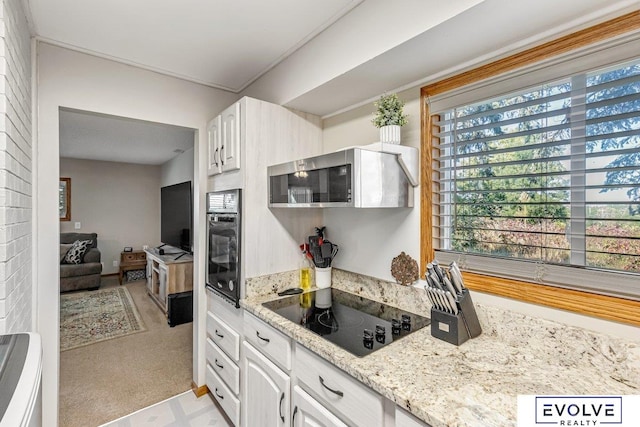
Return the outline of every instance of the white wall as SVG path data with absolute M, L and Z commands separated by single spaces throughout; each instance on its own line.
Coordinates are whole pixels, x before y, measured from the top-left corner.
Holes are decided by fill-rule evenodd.
M 102 275 L 119 273 L 119 267 L 113 265 L 114 261 L 119 264 L 121 251 L 126 246 L 141 250 L 143 245 L 156 246 L 160 241 L 160 183 L 161 167 L 157 166 L 64 158 L 60 158 L 60 176 L 71 178 L 71 221 L 60 221 L 60 232 L 82 232 L 98 234 L 98 248 L 101 252 L 101 260 L 103 264 Z M 81 225 L 81 229 L 74 229 L 77 222 Z
M 5 0 L 0 5 L 0 101 L 0 334 L 33 330 L 32 247 L 31 243 L 32 211 L 32 182 L 31 87 L 31 44 L 29 31 L 21 2 Z
M 189 149 L 162 165 L 161 170 L 161 181 L 160 186 L 162 187 L 181 183 L 187 181 L 193 181 L 194 173 L 194 149 Z
M 420 254 L 420 187 L 415 187 L 414 192 L 414 208 L 396 209 L 352 209 L 336 208 L 324 210 L 324 224 L 327 228 L 327 238 L 341 247 L 333 265 L 338 268 L 387 280 L 394 281 L 390 273 L 391 260 L 403 251 L 418 261 Z M 370 144 L 379 141 L 379 130 L 372 125 L 374 105 L 361 107 L 325 120 L 323 132 L 323 146 L 325 153 L 349 146 Z M 420 127 L 419 88 L 415 88 L 398 94 L 405 103 L 404 112 L 409 115 L 408 124 L 402 127 L 402 145 L 420 147 Z
M 59 295 L 58 262 L 59 222 L 57 201 L 59 170 L 59 108 L 64 107 L 186 127 L 195 129 L 197 143 L 194 150 L 195 177 L 194 182 L 194 211 L 203 211 L 206 176 L 205 154 L 206 150 L 206 121 L 239 98 L 237 95 L 77 52 L 39 42 L 37 46 L 37 95 L 38 113 L 36 126 L 37 196 L 38 203 L 36 215 L 36 258 L 38 299 L 47 303 L 38 305 L 38 328 L 43 340 L 43 413 L 44 427 L 57 425 L 59 341 Z M 204 340 L 205 323 L 201 315 L 206 309 L 206 299 L 202 282 L 204 238 L 204 216 L 194 224 L 195 245 L 194 270 L 194 381 L 199 385 L 204 384 L 204 373 L 201 368 L 205 350 L 198 345 Z

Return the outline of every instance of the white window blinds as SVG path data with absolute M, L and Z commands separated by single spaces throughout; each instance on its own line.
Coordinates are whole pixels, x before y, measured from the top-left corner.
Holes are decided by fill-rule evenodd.
M 603 69 L 582 72 L 505 95 L 439 111 L 437 157 L 434 233 L 438 258 L 444 261 L 455 259 L 471 270 L 614 295 L 640 299 L 640 60 L 634 60 Z

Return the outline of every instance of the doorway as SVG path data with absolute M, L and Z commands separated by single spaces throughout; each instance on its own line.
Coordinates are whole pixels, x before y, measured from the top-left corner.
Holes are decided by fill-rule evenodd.
M 59 166 L 60 176 L 70 180 L 69 205 L 66 212 L 69 220 L 60 222 L 60 233 L 96 233 L 102 268 L 99 290 L 95 291 L 80 290 L 63 294 L 65 299 L 77 299 L 86 294 L 91 297 L 87 301 L 102 300 L 96 293 L 127 292 L 143 329 L 126 335 L 74 347 L 61 343 L 59 380 L 59 426 L 87 426 L 88 419 L 99 425 L 190 389 L 192 377 L 193 343 L 192 322 L 170 327 L 164 314 L 147 293 L 146 270 L 125 272 L 121 286 L 119 282 L 119 264 L 128 249 L 137 253 L 160 244 L 160 187 L 194 179 L 194 145 L 196 131 L 192 129 L 66 108 L 59 108 L 60 145 Z M 108 329 L 115 328 L 105 313 L 97 328 Z M 62 321 L 61 328 L 87 329 Z M 61 313 L 71 304 L 60 302 Z M 61 332 L 61 340 L 66 340 L 70 334 Z

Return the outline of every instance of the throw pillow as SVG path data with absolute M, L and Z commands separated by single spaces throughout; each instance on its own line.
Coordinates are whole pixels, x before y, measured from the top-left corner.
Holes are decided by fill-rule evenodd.
M 59 258 L 60 263 L 64 263 L 64 260 L 66 255 L 73 245 L 74 244 L 60 244 L 60 260 Z
M 76 240 L 65 256 L 64 259 L 64 263 L 69 264 L 78 264 L 82 263 L 84 256 L 88 250 L 90 245 L 92 244 L 92 240 L 87 240 L 79 241 L 81 240 Z

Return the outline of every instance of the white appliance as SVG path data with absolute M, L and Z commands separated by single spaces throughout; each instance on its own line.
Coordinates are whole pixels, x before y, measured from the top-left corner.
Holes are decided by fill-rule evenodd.
M 9 335 L 0 335 L 0 391 L 0 427 L 40 427 L 42 423 L 41 386 L 42 358 L 42 345 L 40 335 L 33 333 L 20 333 Z

